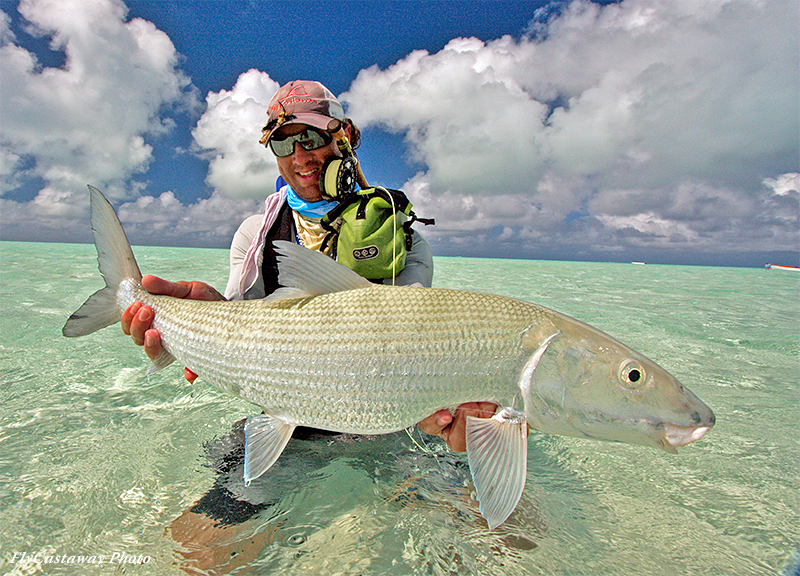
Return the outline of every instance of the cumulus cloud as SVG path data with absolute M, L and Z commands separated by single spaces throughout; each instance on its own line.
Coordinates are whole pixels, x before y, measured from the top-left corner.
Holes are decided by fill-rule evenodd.
M 193 204 L 184 205 L 170 192 L 166 192 L 157 197 L 143 196 L 119 207 L 118 214 L 125 227 L 126 232 L 134 243 L 137 239 L 148 244 L 147 239 L 157 237 L 159 244 L 174 244 L 198 246 L 215 246 L 224 245 L 229 242 L 240 223 L 247 217 L 261 210 L 261 201 L 243 201 L 230 198 L 216 191 L 207 199 L 202 199 Z
M 437 226 L 424 231 L 438 253 L 577 258 L 648 257 L 647 252 L 679 260 L 682 254 L 773 251 L 798 252 L 800 65 L 793 4 L 758 0 L 628 0 L 605 6 L 580 0 L 554 3 L 537 12 L 522 38 L 455 38 L 437 53 L 414 51 L 388 68 L 362 70 L 342 98 L 359 127 L 377 127 L 402 136 L 412 161 L 423 168 L 403 185 L 420 215 L 437 218 Z M 177 110 L 201 110 L 195 89 L 180 68 L 180 57 L 167 35 L 145 20 L 128 19 L 122 0 L 20 0 L 24 31 L 44 39 L 65 58 L 62 66 L 47 67 L 15 37 L 9 16 L 0 11 L 3 123 L 0 138 L 0 194 L 34 188 L 36 197 L 26 203 L 0 197 L 4 238 L 27 237 L 35 227 L 38 239 L 87 239 L 85 183 L 94 183 L 123 205 L 119 214 L 134 239 L 165 242 L 224 245 L 243 217 L 255 212 L 277 176 L 276 161 L 258 142 L 268 100 L 279 86 L 266 72 L 251 70 L 241 74 L 233 87 L 208 94 L 192 134 L 192 152 L 206 160 L 211 197 L 186 205 L 170 191 L 147 191 L 146 171 L 153 160 L 153 141 L 172 130 Z
M 3 14 L 0 53 L 3 79 L 0 90 L 3 106 L 3 129 L 0 143 L 4 164 L 4 191 L 15 188 L 27 179 L 36 178 L 44 183 L 42 192 L 51 202 L 70 203 L 70 192 L 83 189 L 87 181 L 102 186 L 117 197 L 132 194 L 131 176 L 146 171 L 152 159 L 152 147 L 146 140 L 172 129 L 172 121 L 162 114 L 165 109 L 192 105 L 190 82 L 178 68 L 178 56 L 170 39 L 150 23 L 140 19 L 126 20 L 127 7 L 119 0 L 21 0 L 18 9 L 31 35 L 50 39 L 50 48 L 65 55 L 64 67 L 42 67 L 35 55 L 17 44 L 8 26 L 9 15 Z
M 143 19 L 126 20 L 127 7 L 120 0 L 21 0 L 18 9 L 30 34 L 49 39 L 51 49 L 65 55 L 62 67 L 46 67 L 17 42 L 7 14 L 0 12 L 0 62 L 3 78 L 0 89 L 3 106 L 3 122 L 0 143 L 0 192 L 9 192 L 30 181 L 41 183 L 33 201 L 23 202 L 0 198 L 4 237 L 46 240 L 88 240 L 86 182 L 99 187 L 113 200 L 139 198 L 122 206 L 119 212 L 133 242 L 161 242 L 200 245 L 220 245 L 228 242 L 240 220 L 259 209 L 256 201 L 232 201 L 223 195 L 241 196 L 224 183 L 232 170 L 245 175 L 255 155 L 238 138 L 251 126 L 246 119 L 249 100 L 238 96 L 247 92 L 251 76 L 245 75 L 232 91 L 208 94 L 208 111 L 195 130 L 199 146 L 220 150 L 211 160 L 210 182 L 223 190 L 186 207 L 169 191 L 157 197 L 142 195 L 145 184 L 135 179 L 147 171 L 154 154 L 148 140 L 168 133 L 174 127 L 173 114 L 198 109 L 196 90 L 179 67 L 179 55 L 168 36 Z M 239 146 L 237 165 L 230 169 L 234 150 Z M 247 178 L 231 178 L 236 182 L 247 184 Z M 224 116 L 233 109 L 240 117 Z M 268 77 L 262 90 L 270 91 Z M 239 124 L 224 127 L 225 120 Z
M 581 1 L 539 13 L 523 39 L 504 37 L 496 40 L 454 39 L 438 53 L 415 52 L 384 70 L 374 67 L 362 71 L 344 96 L 350 113 L 361 126 L 378 126 L 403 135 L 413 158 L 427 168 L 404 185 L 421 212 L 438 217 L 437 230 L 428 232 L 441 248 L 460 243 L 467 232 L 508 244 L 501 254 L 527 245 L 526 255 L 549 253 L 551 246 L 589 245 L 599 258 L 610 246 L 707 251 L 797 249 L 797 198 L 793 176 L 798 160 L 798 45 L 792 4 L 750 0 L 705 0 L 694 2 L 629 0 L 605 7 Z M 795 209 L 793 221 L 777 216 L 789 214 Z
M 774 194 L 781 196 L 796 195 L 800 194 L 800 173 L 794 172 L 779 175 L 777 178 L 765 178 L 763 182 L 769 189 L 773 190 Z
M 268 74 L 254 69 L 240 75 L 233 89 L 209 93 L 206 99 L 207 108 L 192 133 L 196 146 L 209 161 L 208 183 L 226 196 L 237 198 L 263 198 L 267 189 L 266 183 L 275 181 L 279 174 L 274 156 L 259 143 L 261 128 L 266 124 L 268 103 L 279 87 L 278 83 L 271 79 Z

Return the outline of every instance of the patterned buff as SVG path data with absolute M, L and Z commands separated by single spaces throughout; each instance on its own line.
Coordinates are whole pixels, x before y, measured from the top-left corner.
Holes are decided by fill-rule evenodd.
M 292 209 L 306 218 L 321 218 L 337 205 L 338 203 L 334 201 L 329 201 L 307 202 L 297 195 L 291 186 L 287 186 L 287 200 L 289 205 Z

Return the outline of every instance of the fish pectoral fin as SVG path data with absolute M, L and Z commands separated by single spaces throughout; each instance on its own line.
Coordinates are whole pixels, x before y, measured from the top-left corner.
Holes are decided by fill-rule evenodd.
M 468 460 L 482 514 L 487 521 L 491 530 L 501 524 L 510 516 L 520 499 L 525 485 L 527 464 L 527 424 L 524 414 L 505 407 L 492 418 L 467 417 L 466 434 Z
M 247 417 L 244 428 L 245 434 L 245 455 L 244 478 L 246 484 L 259 477 L 274 464 L 281 454 L 290 439 L 297 424 L 264 414 Z
M 168 352 L 163 348 L 159 354 L 150 364 L 146 372 L 148 376 L 157 372 L 169 365 L 175 361 L 175 357 Z

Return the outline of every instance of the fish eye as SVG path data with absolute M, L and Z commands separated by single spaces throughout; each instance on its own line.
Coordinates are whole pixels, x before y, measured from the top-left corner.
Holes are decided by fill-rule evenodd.
M 619 368 L 618 375 L 620 382 L 626 389 L 637 390 L 644 386 L 647 380 L 644 368 L 639 362 L 628 358 L 627 360 L 623 361 Z

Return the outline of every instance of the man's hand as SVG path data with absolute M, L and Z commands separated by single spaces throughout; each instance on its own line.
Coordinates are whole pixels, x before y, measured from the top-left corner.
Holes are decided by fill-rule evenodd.
M 456 410 L 455 415 L 451 414 L 449 410 L 440 410 L 418 423 L 419 429 L 428 434 L 441 436 L 453 451 L 466 452 L 466 416 L 471 416 L 483 418 L 491 418 L 495 413 L 498 405 L 488 402 L 473 402 L 460 405 Z
M 124 333 L 131 336 L 134 343 L 139 346 L 144 346 L 145 353 L 152 360 L 156 358 L 161 351 L 161 342 L 160 333 L 151 327 L 154 315 L 152 308 L 137 301 L 132 304 L 122 313 L 121 326 Z M 171 282 L 151 275 L 147 275 L 142 278 L 142 285 L 149 293 L 188 299 L 209 301 L 226 299 L 210 285 L 198 281 L 186 282 Z M 192 383 L 198 376 L 189 370 L 185 368 L 185 378 Z

